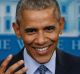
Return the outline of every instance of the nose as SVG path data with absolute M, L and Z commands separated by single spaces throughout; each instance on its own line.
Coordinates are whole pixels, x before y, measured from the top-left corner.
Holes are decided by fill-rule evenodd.
M 36 42 L 41 45 L 45 43 L 46 42 L 46 38 L 44 33 L 43 32 L 39 32 L 38 36 L 37 37 Z

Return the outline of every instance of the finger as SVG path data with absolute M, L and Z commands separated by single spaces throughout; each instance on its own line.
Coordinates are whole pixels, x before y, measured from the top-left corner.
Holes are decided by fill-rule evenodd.
M 6 74 L 12 74 L 17 68 L 21 66 L 24 62 L 25 61 L 22 60 L 18 61 L 18 62 L 14 64 L 10 67 L 9 68 L 6 72 Z
M 27 68 L 23 67 L 25 68 L 23 68 L 13 74 L 22 74 L 26 72 L 27 70 Z
M 0 67 L 0 72 L 3 71 L 5 71 L 6 68 L 12 58 L 12 55 L 9 55 L 3 62 Z

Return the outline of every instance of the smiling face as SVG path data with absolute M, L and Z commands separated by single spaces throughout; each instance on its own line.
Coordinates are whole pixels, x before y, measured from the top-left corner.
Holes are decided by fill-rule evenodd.
M 39 63 L 47 63 L 50 59 L 51 58 L 53 53 L 56 48 L 58 39 L 60 32 L 63 28 L 63 22 L 64 24 L 63 19 L 61 22 L 61 19 L 59 20 L 58 21 L 55 15 L 52 14 L 54 14 L 53 9 L 47 9 L 49 8 L 42 10 L 24 10 L 22 13 L 22 18 L 20 22 L 20 26 L 19 26 L 16 24 L 13 25 L 13 27 L 18 37 L 22 36 L 21 37 L 23 40 L 25 46 L 29 55 L 35 60 Z

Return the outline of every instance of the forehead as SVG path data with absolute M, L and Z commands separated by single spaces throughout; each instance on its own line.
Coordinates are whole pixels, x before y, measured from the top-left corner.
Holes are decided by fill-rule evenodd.
M 36 19 L 36 20 L 40 19 L 44 20 L 43 19 L 54 17 L 55 13 L 55 9 L 53 8 L 46 8 L 48 9 L 36 10 L 26 10 L 22 11 L 22 19 L 26 19 L 30 20 L 28 19 L 32 20 Z
M 22 25 L 28 27 L 26 26 L 31 26 L 40 27 L 45 26 L 50 24 L 54 24 L 58 22 L 57 21 L 55 14 L 55 9 L 51 8 L 46 8 L 48 9 L 40 10 L 26 10 L 22 11 L 22 17 L 21 21 L 20 21 Z

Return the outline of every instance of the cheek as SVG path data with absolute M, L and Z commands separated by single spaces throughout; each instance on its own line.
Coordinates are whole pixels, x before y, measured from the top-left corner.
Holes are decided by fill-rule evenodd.
M 34 42 L 35 38 L 35 36 L 32 36 L 24 35 L 23 38 L 24 43 L 26 44 L 30 44 Z
M 49 38 L 53 41 L 57 41 L 59 37 L 59 34 L 58 33 L 54 33 L 50 35 L 49 34 Z

